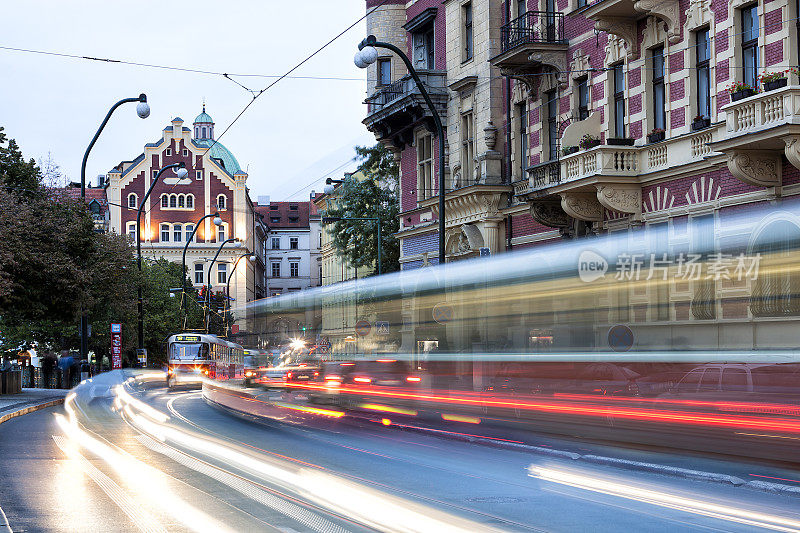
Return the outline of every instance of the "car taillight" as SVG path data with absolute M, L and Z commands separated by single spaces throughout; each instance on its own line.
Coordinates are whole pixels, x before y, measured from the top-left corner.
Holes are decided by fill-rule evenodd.
M 406 381 L 411 382 L 420 382 L 421 380 L 421 378 L 416 376 L 408 376 L 407 378 L 406 376 Z
M 354 380 L 355 382 L 362 383 L 371 383 L 371 378 L 365 377 L 355 377 Z
M 291 379 L 292 377 L 292 372 L 287 372 L 285 376 L 286 379 Z

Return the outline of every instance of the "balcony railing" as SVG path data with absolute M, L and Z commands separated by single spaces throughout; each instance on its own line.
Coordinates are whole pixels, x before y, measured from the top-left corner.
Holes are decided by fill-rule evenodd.
M 415 93 L 419 95 L 419 91 L 414 80 L 409 74 L 402 78 L 388 85 L 378 87 L 374 93 L 368 97 L 365 101 L 368 105 L 368 113 L 373 113 L 379 111 L 386 106 L 399 99 Z M 422 83 L 431 95 L 440 93 L 446 94 L 445 84 L 446 80 L 446 73 L 442 71 L 419 70 L 418 74 Z
M 788 123 L 800 123 L 800 87 L 791 86 L 779 90 L 760 93 L 740 101 L 729 104 L 722 108 L 727 114 L 727 128 L 728 135 L 739 135 Z
M 504 24 L 501 28 L 502 53 L 524 44 L 537 43 L 566 43 L 564 30 L 563 13 L 540 11 L 528 11 L 523 15 Z
M 530 181 L 534 190 L 556 185 L 561 183 L 560 162 L 557 160 L 538 164 L 528 168 L 528 172 L 530 177 Z

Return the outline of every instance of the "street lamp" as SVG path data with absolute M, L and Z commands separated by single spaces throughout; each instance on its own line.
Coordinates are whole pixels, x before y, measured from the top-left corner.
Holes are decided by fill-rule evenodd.
M 247 252 L 239 256 L 235 262 L 233 267 L 231 271 L 228 275 L 226 283 L 226 289 L 227 309 L 229 313 L 231 307 L 230 302 L 230 282 L 237 267 L 242 258 L 248 257 L 248 259 L 251 263 L 255 263 L 256 259 L 255 255 L 248 251 Z M 225 316 L 226 326 L 225 330 L 226 332 L 226 337 L 228 336 L 227 317 L 227 313 Z
M 382 274 L 381 260 L 382 256 L 381 251 L 381 232 L 380 217 L 362 217 L 358 218 L 354 217 L 322 217 L 322 223 L 326 224 L 344 220 L 347 221 L 371 221 L 376 222 L 377 230 L 377 274 L 380 275 Z
M 331 178 L 327 178 L 326 180 L 326 184 L 324 188 L 324 192 L 327 194 L 332 194 L 334 191 L 336 185 L 340 185 L 345 181 L 343 180 L 336 180 Z
M 360 68 L 365 68 L 376 61 L 378 56 L 376 48 L 385 48 L 397 54 L 405 64 L 417 86 L 432 114 L 439 143 L 439 167 L 438 171 L 439 180 L 439 262 L 442 266 L 445 262 L 445 184 L 444 163 L 445 143 L 441 119 L 426 89 L 409 59 L 404 52 L 392 44 L 378 41 L 374 35 L 369 35 L 358 46 L 359 50 L 354 57 L 355 64 Z
M 210 293 L 212 288 L 211 279 L 213 266 L 224 246 L 229 243 L 235 243 L 233 247 L 237 248 L 242 245 L 238 238 L 228 238 L 220 244 L 210 265 L 208 271 L 208 282 L 205 301 L 206 302 L 205 315 L 205 332 L 208 333 L 209 325 L 209 315 L 208 311 L 210 307 Z
M 86 150 L 82 160 L 81 173 L 81 200 L 85 201 L 86 166 L 89 154 L 114 111 L 123 104 L 133 102 L 138 102 L 137 107 L 137 113 L 139 117 L 143 119 L 148 117 L 150 113 L 150 109 L 146 95 L 143 93 L 135 98 L 126 98 L 119 101 L 111 107 Z M 88 325 L 85 314 L 83 309 L 81 309 L 80 328 L 80 354 L 82 359 L 88 358 Z
M 218 212 L 215 212 L 201 217 L 196 223 L 192 232 L 188 237 L 182 253 L 182 288 L 180 312 L 183 313 L 185 308 L 186 276 L 186 255 L 188 247 L 203 221 L 208 218 L 213 217 L 213 221 L 216 226 L 219 227 L 223 224 Z
M 141 245 L 141 219 L 142 211 L 146 202 L 158 181 L 162 173 L 169 169 L 174 168 L 179 179 L 182 180 L 188 176 L 188 171 L 186 170 L 184 162 L 179 162 L 164 167 L 159 170 L 149 188 L 139 204 L 137 215 L 137 222 L 136 226 L 137 234 L 136 242 L 137 246 L 137 259 L 138 269 L 141 277 L 142 266 Z M 140 279 L 138 290 L 138 346 L 139 350 L 144 350 L 144 329 L 142 280 Z

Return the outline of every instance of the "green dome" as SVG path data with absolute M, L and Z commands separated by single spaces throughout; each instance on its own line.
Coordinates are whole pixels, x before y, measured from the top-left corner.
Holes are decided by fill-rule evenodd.
M 238 162 L 231 152 L 223 145 L 210 139 L 204 139 L 200 140 L 194 140 L 195 145 L 202 148 L 207 148 L 211 147 L 207 155 L 219 163 L 221 160 L 221 164 L 227 172 L 231 175 L 241 171 L 241 168 Z
M 195 118 L 194 123 L 212 123 L 214 122 L 212 118 L 205 111 L 205 107 L 202 112 Z

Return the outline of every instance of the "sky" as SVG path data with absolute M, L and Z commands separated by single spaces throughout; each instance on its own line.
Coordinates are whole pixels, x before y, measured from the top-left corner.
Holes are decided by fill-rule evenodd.
M 364 15 L 364 0 L 305 0 L 300 10 L 295 2 L 229 0 L 225 1 L 185 0 L 128 2 L 76 0 L 29 0 L 5 3 L 0 21 L 0 46 L 209 71 L 219 73 L 281 75 Z M 217 139 L 252 98 L 251 93 L 219 74 L 202 74 L 21 52 L 0 48 L 0 123 L 9 137 L 16 139 L 26 158 L 51 158 L 71 181 L 79 181 L 82 156 L 109 108 L 120 99 L 147 93 L 152 115 L 143 121 L 136 114 L 136 104 L 126 104 L 117 109 L 91 152 L 87 167 L 87 181 L 140 154 L 145 143 L 157 141 L 174 116 L 180 116 L 189 128 L 204 104 L 214 120 Z M 291 75 L 342 79 L 284 79 L 262 94 L 220 139 L 247 171 L 251 198 L 269 194 L 272 200 L 306 200 L 311 190 L 322 191 L 325 176 L 338 177 L 355 167 L 353 146 L 374 144 L 375 140 L 361 122 L 365 115 L 366 75 L 352 62 L 367 25 L 362 21 L 298 69 Z M 260 90 L 276 79 L 254 76 L 230 76 L 249 89 Z

